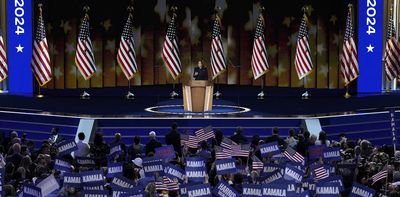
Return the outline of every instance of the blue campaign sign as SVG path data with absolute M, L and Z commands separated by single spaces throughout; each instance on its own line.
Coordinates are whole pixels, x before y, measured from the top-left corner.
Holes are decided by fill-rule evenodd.
M 147 196 L 146 192 L 142 191 L 136 193 L 134 192 L 129 192 L 120 194 L 119 197 L 145 197 Z
M 358 22 L 359 20 L 358 29 L 358 54 L 360 74 L 357 85 L 359 93 L 380 93 L 382 89 L 382 54 L 383 44 L 382 40 L 383 28 L 384 21 L 383 20 L 384 6 L 384 1 L 378 0 L 358 0 Z
M 172 145 L 167 145 L 169 146 L 166 146 L 155 148 L 155 156 L 160 158 L 163 159 L 174 159 L 175 157 L 175 153 L 174 149 Z
M 269 173 L 273 172 L 277 170 L 281 170 L 285 168 L 285 167 L 286 166 L 277 164 L 271 163 L 266 163 L 264 164 L 263 173 Z
M 109 195 L 107 190 L 84 190 L 82 193 L 82 197 L 108 197 Z
M 98 170 L 96 171 L 90 171 L 82 172 L 80 173 L 82 178 L 82 182 L 85 186 L 90 184 L 95 183 L 101 185 L 99 184 L 104 184 L 104 179 L 103 172 L 102 170 Z
M 94 159 L 89 157 L 77 157 L 75 158 L 77 162 L 79 165 L 88 167 L 93 166 L 96 164 Z
M 66 155 L 69 154 L 74 151 L 78 149 L 77 145 L 74 140 L 66 140 L 62 142 L 57 145 L 58 152 L 60 156 Z
M 188 177 L 189 182 L 204 182 L 205 178 L 207 174 L 206 169 L 205 167 L 186 167 L 185 169 L 186 173 L 186 177 Z
M 308 148 L 309 158 L 312 159 L 317 159 L 321 157 L 322 157 L 324 148 L 325 147 L 321 145 L 317 145 L 315 146 L 311 146 Z
M 127 178 L 121 175 L 117 175 L 117 176 L 113 178 L 111 183 L 110 184 L 112 188 L 135 188 L 136 183 L 134 181 Z
M 144 191 L 143 192 L 141 188 L 126 188 L 116 187 L 112 187 L 112 195 L 113 197 L 130 196 L 139 197 L 143 197 Z
M 205 167 L 205 163 L 204 158 L 200 157 L 188 157 L 184 158 L 186 159 L 186 166 L 189 167 Z
M 287 196 L 287 192 L 286 185 L 280 184 L 264 184 L 266 185 L 262 185 L 262 191 L 263 197 L 285 197 Z
M 323 155 L 323 159 L 326 161 L 339 161 L 341 160 L 340 149 L 341 148 L 326 148 L 325 150 L 324 148 Z
M 27 184 L 26 183 L 23 187 L 22 194 L 23 197 L 35 197 L 42 196 L 41 189 L 35 186 Z
M 316 184 L 316 194 L 317 196 L 326 197 L 335 197 L 339 196 L 340 190 L 340 184 L 336 182 L 320 182 Z
M 223 160 L 216 160 L 215 163 L 216 171 L 218 175 L 222 175 L 227 174 L 236 173 L 237 169 L 236 168 L 236 164 L 235 159 L 227 159 Z
M 72 173 L 66 172 L 68 173 L 64 173 L 63 178 L 63 185 L 69 187 L 74 187 L 78 188 L 81 187 L 82 182 L 82 178 L 80 174 L 78 173 Z
M 143 164 L 142 162 L 144 172 L 146 176 L 152 176 L 156 174 L 157 172 L 161 177 L 163 174 L 163 160 L 159 158 L 155 157 L 150 157 L 152 158 L 147 157 L 149 158 L 143 158 Z
M 10 94 L 33 94 L 33 77 L 31 69 L 32 47 L 32 0 L 7 0 L 7 15 L 8 23 L 7 21 L 8 33 L 7 32 L 8 40 L 8 57 L 9 87 Z
M 352 189 L 350 195 L 350 197 L 374 197 L 375 195 L 375 190 L 368 187 L 355 182 L 353 182 Z
M 283 175 L 281 171 L 282 170 L 277 170 L 275 171 L 270 173 L 266 173 L 265 176 L 264 182 L 267 183 L 271 183 L 280 179 L 283 179 Z
M 122 174 L 123 170 L 123 163 L 119 162 L 120 163 L 109 163 L 107 169 L 107 178 L 111 178 L 117 175 L 118 174 Z
M 262 156 L 265 157 L 272 155 L 276 155 L 274 154 L 279 153 L 281 152 L 279 148 L 278 144 L 276 141 L 274 142 L 263 144 L 260 145 L 260 151 Z
M 164 172 L 165 176 L 166 176 L 172 179 L 175 178 L 177 178 L 179 182 L 183 182 L 185 178 L 184 178 L 186 171 L 177 166 L 170 164 L 165 164 L 164 167 Z
M 284 179 L 286 180 L 290 180 L 294 181 L 298 183 L 301 183 L 303 178 L 304 172 L 301 170 L 300 170 L 294 166 L 289 163 L 286 166 L 284 175 Z
M 339 185 L 339 191 L 343 191 L 344 190 L 343 181 L 343 177 L 338 175 L 331 175 L 327 178 L 320 181 L 325 182 L 338 183 Z
M 210 197 L 212 196 L 211 192 L 211 188 L 210 184 L 199 184 L 201 185 L 188 186 L 187 189 L 187 195 L 190 197 Z
M 187 184 L 180 184 L 179 187 L 179 193 L 181 197 L 187 197 L 188 196 L 187 193 L 187 187 L 191 185 Z
M 226 182 L 224 181 L 220 181 L 215 187 L 213 191 L 213 194 L 220 197 L 239 197 L 239 192 L 238 192 Z
M 54 169 L 61 171 L 67 172 L 71 172 L 72 168 L 71 164 L 67 161 L 61 158 L 56 158 L 55 161 L 54 165 Z
M 245 197 L 261 197 L 262 195 L 262 189 L 261 185 L 257 184 L 243 184 L 243 189 L 242 196 Z
M 301 184 L 299 183 L 294 182 L 296 181 L 291 181 L 283 179 L 279 179 L 279 180 L 274 182 L 274 184 L 286 185 L 287 187 L 287 196 L 297 196 L 300 191 L 301 187 L 300 188 Z
M 118 154 L 122 152 L 123 150 L 122 151 L 122 147 L 121 143 L 115 143 L 117 144 L 113 144 L 110 149 L 110 156 L 113 157 Z

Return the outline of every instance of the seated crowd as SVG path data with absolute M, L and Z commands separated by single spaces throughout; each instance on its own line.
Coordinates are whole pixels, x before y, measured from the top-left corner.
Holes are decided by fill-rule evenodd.
M 42 142 L 39 149 L 35 149 L 35 145 L 24 133 L 21 137 L 16 131 L 1 139 L 0 152 L 0 168 L 3 168 L 3 185 L 4 196 L 14 196 L 24 191 L 23 187 L 27 185 L 35 185 L 53 174 L 59 185 L 58 189 L 47 196 L 82 196 L 85 192 L 84 184 L 72 186 L 64 183 L 64 176 L 71 173 L 80 174 L 85 172 L 102 171 L 104 178 L 104 182 L 100 188 L 114 196 L 122 196 L 122 192 L 113 195 L 114 186 L 113 179 L 118 174 L 110 174 L 109 168 L 115 164 L 122 164 L 122 171 L 118 176 L 133 184 L 136 190 L 147 196 L 197 196 L 192 194 L 183 194 L 182 186 L 205 184 L 209 184 L 211 191 L 215 190 L 220 181 L 228 184 L 232 190 L 241 195 L 245 192 L 245 185 L 252 184 L 266 187 L 281 180 L 273 180 L 269 182 L 267 175 L 277 172 L 283 176 L 278 179 L 285 180 L 285 164 L 292 162 L 280 154 L 266 154 L 259 150 L 266 144 L 276 143 L 282 153 L 286 150 L 295 150 L 289 154 L 299 154 L 304 158 L 304 162 L 298 165 L 303 172 L 301 181 L 296 183 L 296 192 L 289 194 L 288 190 L 285 196 L 299 196 L 305 191 L 311 196 L 315 196 L 318 191 L 310 185 L 322 180 L 324 177 L 317 180 L 313 165 L 327 165 L 328 173 L 332 177 L 340 177 L 342 186 L 340 196 L 348 196 L 352 191 L 353 184 L 357 183 L 374 190 L 377 196 L 400 196 L 400 151 L 394 151 L 392 146 L 375 146 L 365 139 L 347 139 L 345 134 L 341 134 L 338 141 L 329 140 L 325 132 L 321 131 L 318 136 L 312 135 L 307 131 L 290 129 L 286 137 L 281 137 L 278 128 L 273 128 L 272 135 L 265 138 L 255 135 L 250 139 L 246 138 L 243 130 L 239 127 L 233 136 L 225 136 L 221 130 L 212 130 L 214 135 L 201 142 L 194 133 L 196 147 L 183 139 L 182 135 L 174 122 L 170 131 L 165 137 L 165 145 L 160 142 L 155 131 L 149 132 L 149 143 L 141 144 L 141 138 L 136 135 L 133 139 L 133 144 L 127 145 L 122 142 L 120 133 L 116 133 L 113 142 L 106 143 L 101 133 L 96 133 L 91 143 L 85 143 L 85 133 L 79 133 L 75 148 L 72 153 L 64 154 L 59 153 L 59 146 L 66 140 L 58 133 L 58 129 L 53 129 L 51 138 Z M 173 166 L 182 170 L 188 169 L 187 162 L 190 158 L 200 158 L 204 161 L 206 172 L 200 181 L 186 176 L 181 180 L 177 178 L 161 176 L 162 172 L 150 173 L 144 169 L 145 163 L 150 159 L 158 156 L 157 148 L 171 144 L 176 155 L 172 158 L 166 158 L 162 160 L 165 166 Z M 249 156 L 237 156 L 233 153 L 228 151 L 226 157 L 234 159 L 237 172 L 221 174 L 216 167 L 218 148 L 228 146 L 225 144 L 236 145 L 248 145 Z M 332 161 L 325 160 L 322 152 L 314 154 L 318 148 L 340 150 L 340 159 Z M 372 176 L 387 169 L 385 178 L 374 181 Z M 269 171 L 266 167 L 271 165 L 282 166 L 281 170 L 275 171 Z M 70 164 L 63 169 L 57 167 L 57 160 Z M 81 162 L 82 158 L 90 158 L 92 162 Z M 261 168 L 255 167 L 258 160 L 262 162 Z M 211 192 L 213 196 L 220 196 L 216 192 Z M 311 179 L 314 183 L 303 184 Z M 94 186 L 90 190 L 99 188 Z

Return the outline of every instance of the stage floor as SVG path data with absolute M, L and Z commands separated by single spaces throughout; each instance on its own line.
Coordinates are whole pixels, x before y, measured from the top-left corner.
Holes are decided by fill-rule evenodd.
M 219 88 L 224 95 L 219 99 L 214 99 L 213 104 L 216 105 L 212 113 L 198 114 L 183 113 L 182 104 L 182 98 L 171 99 L 168 97 L 171 87 L 159 87 L 150 86 L 146 87 L 135 87 L 136 98 L 132 100 L 125 99 L 123 95 L 126 94 L 126 89 L 93 90 L 89 90 L 92 95 L 90 99 L 80 99 L 79 94 L 81 90 L 54 90 L 45 92 L 46 96 L 43 98 L 38 98 L 31 96 L 22 96 L 3 94 L 0 95 L 0 111 L 10 111 L 53 114 L 77 116 L 106 117 L 177 117 L 181 116 L 220 117 L 289 117 L 327 115 L 379 111 L 400 107 L 400 94 L 396 93 L 358 96 L 354 96 L 349 99 L 343 97 L 344 92 L 336 90 L 308 90 L 312 95 L 309 99 L 305 100 L 300 97 L 304 89 L 266 88 L 263 90 L 267 94 L 263 100 L 257 99 L 257 93 L 261 90 L 256 87 L 234 87 L 228 86 Z M 235 96 L 238 92 L 242 95 L 254 95 L 252 96 Z M 166 110 L 165 106 L 176 106 L 171 109 Z M 179 87 L 175 89 L 180 93 Z

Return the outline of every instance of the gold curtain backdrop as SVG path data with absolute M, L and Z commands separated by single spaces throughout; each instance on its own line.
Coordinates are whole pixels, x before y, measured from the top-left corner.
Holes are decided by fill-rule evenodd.
M 296 41 L 304 3 L 287 0 L 277 1 L 270 1 L 204 0 L 187 0 L 183 1 L 173 0 L 136 0 L 134 4 L 134 16 L 136 52 L 139 71 L 131 81 L 132 85 L 159 85 L 175 83 L 165 68 L 161 55 L 162 46 L 170 16 L 169 7 L 173 5 L 178 5 L 178 32 L 183 72 L 177 84 L 191 77 L 192 72 L 198 58 L 204 58 L 206 66 L 210 66 L 210 50 L 212 23 L 215 5 L 221 6 L 221 30 L 228 66 L 227 70 L 216 79 L 215 83 L 238 85 L 261 85 L 263 79 L 253 80 L 251 70 L 251 56 L 254 32 L 259 11 L 258 6 L 265 6 L 265 33 L 269 64 L 271 69 L 265 76 L 265 85 L 276 87 L 304 87 L 304 80 L 298 80 L 294 64 Z M 50 51 L 52 69 L 54 77 L 44 88 L 51 89 L 97 88 L 127 86 L 128 82 L 117 64 L 116 57 L 119 42 L 123 26 L 126 20 L 128 1 L 99 1 L 61 0 L 57 1 L 39 1 L 44 3 L 44 15 Z M 339 56 L 341 52 L 347 8 L 347 3 L 351 2 L 356 5 L 357 1 L 346 1 L 328 0 L 324 1 L 312 0 L 307 2 L 307 14 L 309 18 L 309 37 L 314 67 L 313 72 L 307 77 L 306 88 L 328 88 L 332 89 L 343 88 L 343 83 L 339 70 Z M 76 49 L 77 36 L 81 18 L 83 14 L 82 8 L 87 2 L 91 8 L 90 15 L 91 34 L 96 62 L 97 72 L 90 80 L 85 81 L 76 68 L 74 60 Z M 1 1 L 0 5 L 1 17 L 1 27 L 5 27 L 5 1 Z M 391 1 L 385 0 L 385 14 Z M 38 13 L 36 8 L 33 15 L 35 22 Z M 1 29 L 5 36 L 5 28 Z M 357 5 L 354 12 L 357 13 Z

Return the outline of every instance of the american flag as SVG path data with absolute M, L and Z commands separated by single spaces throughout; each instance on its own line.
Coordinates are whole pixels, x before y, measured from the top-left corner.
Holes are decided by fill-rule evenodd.
M 385 69 L 386 75 L 388 80 L 391 81 L 400 75 L 400 44 L 398 40 L 397 39 L 396 33 L 393 22 L 393 17 L 390 13 L 389 17 L 387 35 L 386 39 L 385 56 L 384 54 Z
M 78 37 L 78 41 L 76 54 L 75 61 L 78 68 L 80 72 L 83 76 L 85 80 L 87 80 L 91 78 L 96 71 L 95 59 L 94 56 L 93 52 L 93 48 L 89 33 L 89 16 L 86 14 L 84 18 L 80 27 L 80 31 Z
M 263 162 L 256 156 L 252 156 L 252 169 L 255 170 L 262 170 L 264 166 Z
M 302 19 L 297 40 L 296 54 L 295 57 L 295 66 L 299 79 L 301 79 L 306 76 L 312 71 L 313 67 L 311 56 L 311 54 L 308 37 L 307 22 L 307 17 L 304 13 L 303 19 Z
M 348 14 L 346 22 L 346 27 L 343 45 L 343 51 L 340 57 L 340 65 L 341 73 L 342 75 L 346 86 L 351 82 L 356 79 L 359 75 L 358 61 L 357 58 L 358 57 L 357 52 L 357 48 L 355 44 L 354 37 L 354 33 L 352 21 L 352 17 L 351 8 L 349 8 Z
M 3 40 L 3 37 L 0 33 L 0 82 L 6 79 L 8 75 L 7 57 L 5 47 Z
M 133 14 L 129 14 L 128 18 L 124 27 L 122 34 L 119 48 L 117 58 L 119 64 L 123 72 L 128 80 L 131 79 L 138 70 L 136 60 L 135 46 L 133 34 L 132 15 Z
M 209 127 L 202 128 L 196 131 L 195 130 L 195 135 L 196 135 L 199 141 L 199 142 L 204 141 L 205 141 L 211 138 L 215 138 L 215 135 L 213 131 L 211 126 L 207 126 Z
M 231 156 L 230 151 L 226 151 L 226 149 L 219 146 L 215 146 L 215 154 L 216 160 L 228 159 L 232 157 Z
M 162 179 L 163 180 L 156 181 L 155 184 L 156 190 L 163 191 L 170 191 L 179 190 L 179 184 L 171 179 L 169 178 L 164 176 Z
M 385 169 L 372 176 L 372 183 L 373 181 L 372 185 L 381 180 L 387 178 L 388 173 L 387 169 Z
M 185 134 L 180 134 L 181 141 L 181 145 L 185 145 L 189 147 L 190 148 L 197 148 L 198 146 L 198 140 L 196 136 L 189 135 Z
M 267 59 L 267 52 L 265 44 L 264 33 L 264 20 L 261 14 L 258 18 L 255 34 L 253 46 L 252 58 L 251 62 L 254 79 L 258 79 L 260 77 L 266 72 L 269 70 L 269 67 Z
M 180 54 L 178 44 L 178 39 L 176 33 L 176 25 L 175 16 L 173 16 L 171 21 L 168 27 L 166 36 L 163 48 L 162 56 L 167 66 L 168 70 L 174 79 L 176 79 L 182 71 L 181 72 L 181 67 Z
M 304 161 L 304 157 L 299 153 L 292 148 L 291 147 L 287 147 L 287 148 L 283 153 L 284 156 L 293 162 L 298 163 L 303 163 Z
M 38 82 L 40 86 L 42 86 L 49 82 L 52 78 L 52 71 L 50 65 L 49 47 L 48 46 L 44 24 L 44 20 L 43 19 L 41 11 L 38 17 L 36 32 L 33 44 L 32 57 L 31 65 L 34 75 Z
M 232 147 L 232 156 L 245 157 L 249 157 L 250 151 L 250 144 L 240 144 L 236 145 L 234 144 L 230 147 Z
M 321 165 L 321 166 L 314 169 L 315 180 L 321 180 L 329 177 L 329 173 L 327 169 L 326 170 L 325 166 Z
M 226 65 L 224 53 L 224 50 L 221 38 L 220 25 L 220 20 L 218 16 L 216 16 L 214 23 L 212 36 L 211 51 L 211 64 L 213 76 L 213 80 L 215 78 L 226 69 Z
M 225 137 L 224 136 L 221 142 L 221 147 L 231 150 L 232 150 L 232 145 L 238 145 L 230 139 Z

